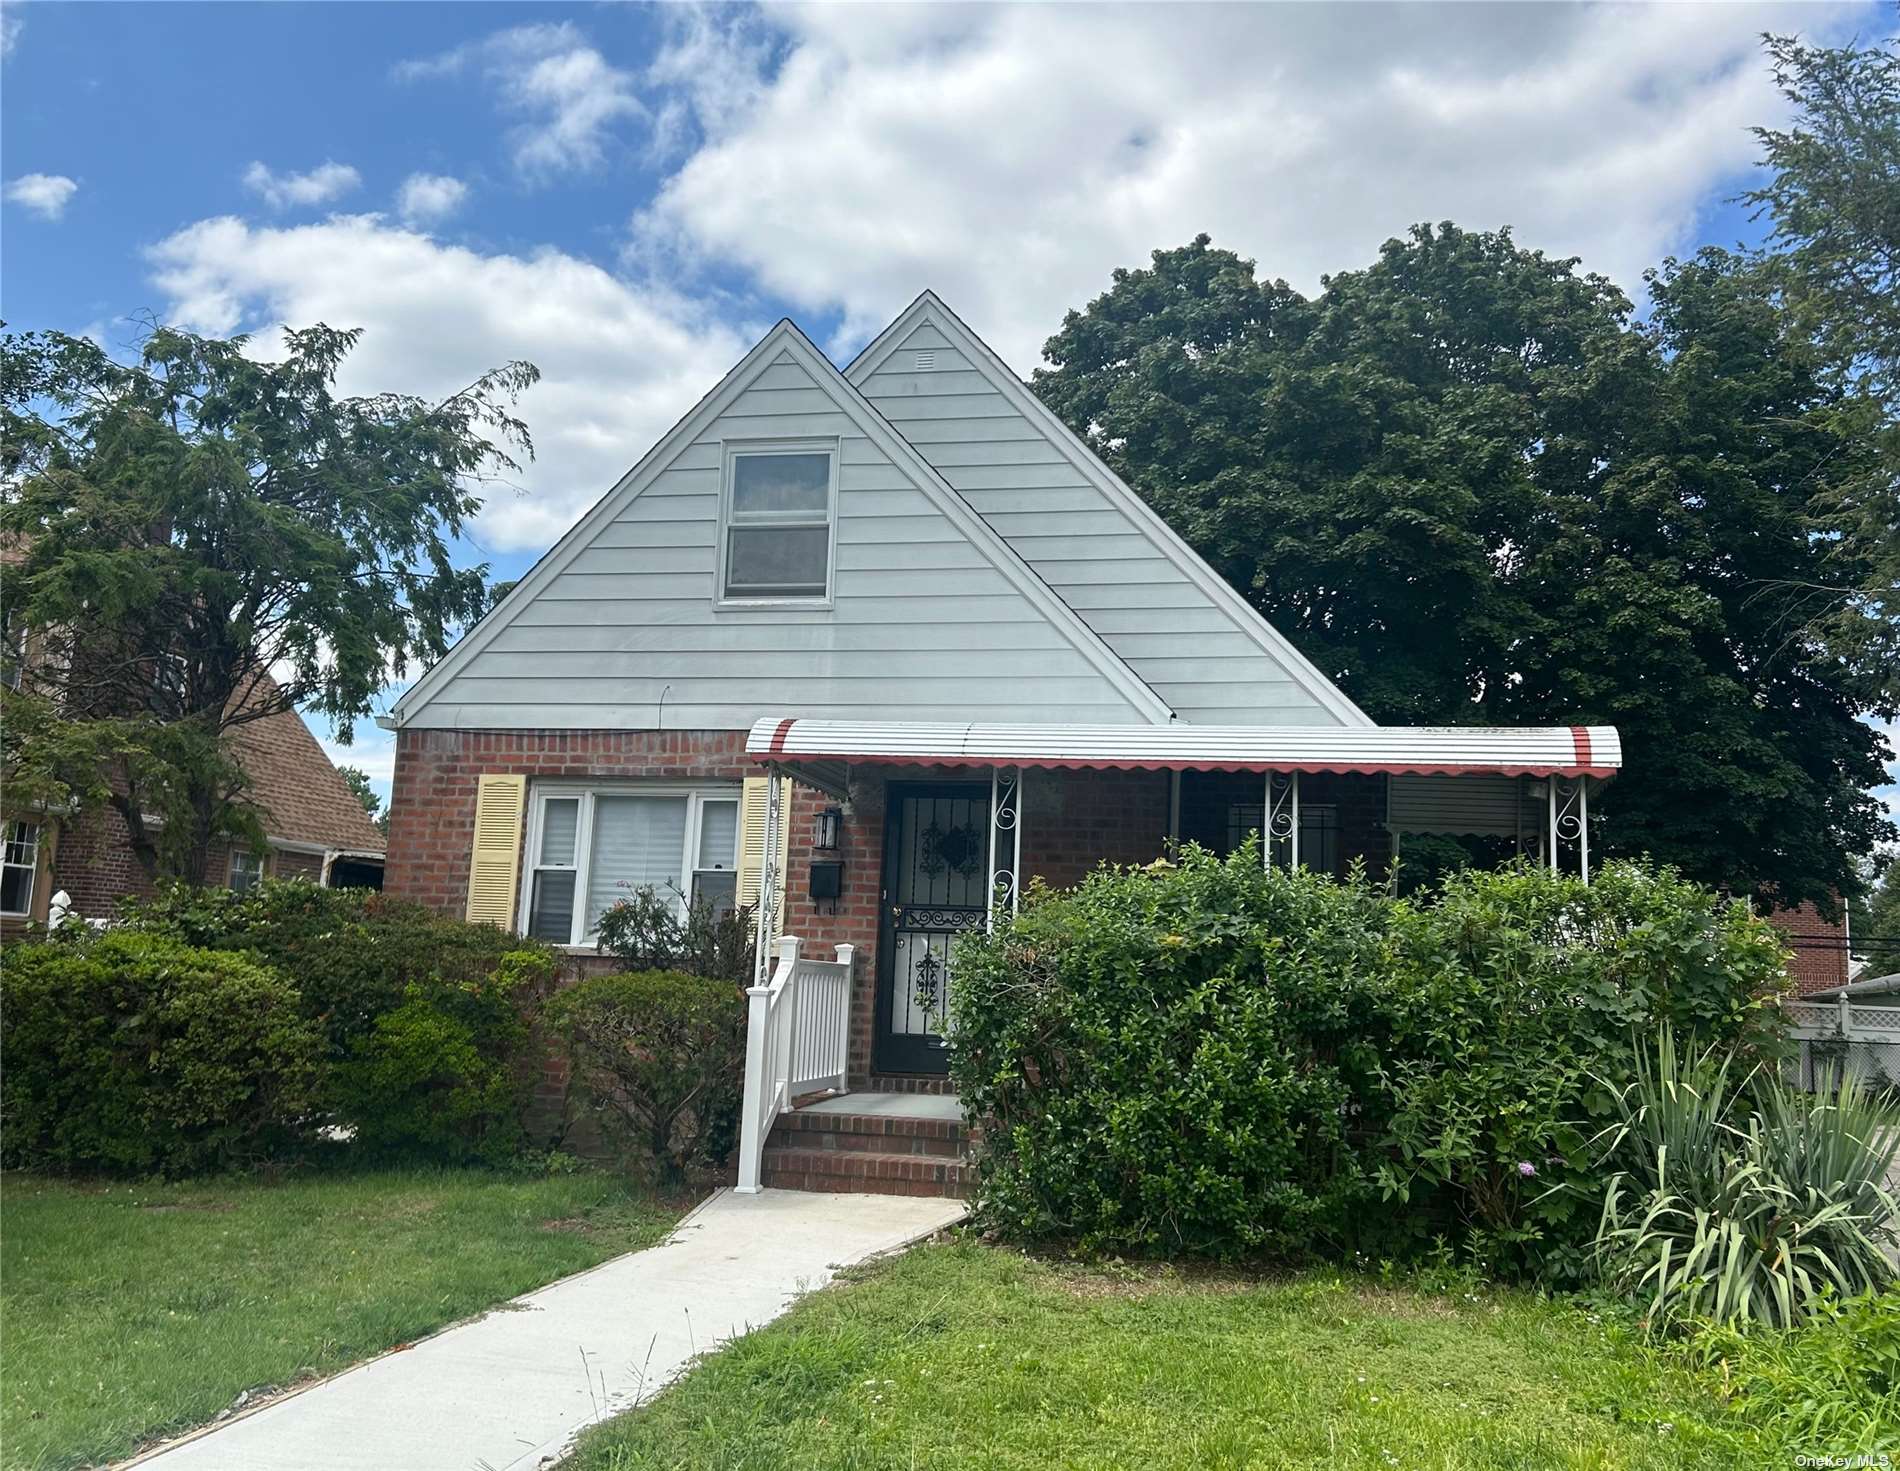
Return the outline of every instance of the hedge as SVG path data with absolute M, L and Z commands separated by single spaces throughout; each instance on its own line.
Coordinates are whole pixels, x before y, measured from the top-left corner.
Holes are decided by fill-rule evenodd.
M 0 960 L 0 1016 L 4 1017 L 5 1071 L 0 1080 L 5 1160 L 10 1166 L 173 1174 L 228 1168 L 282 1155 L 308 1136 L 320 1072 L 319 1029 L 301 1015 L 298 993 L 278 975 L 244 956 L 192 947 L 170 939 L 126 932 L 82 942 L 9 945 Z
M 1611 863 L 1591 886 L 1530 867 L 1456 874 L 1431 894 L 1406 900 L 1366 881 L 1263 868 L 1256 845 L 1223 859 L 1191 847 L 1174 863 L 1100 871 L 1066 894 L 1034 893 L 1013 923 L 959 942 L 952 1073 L 969 1114 L 986 1121 L 979 1190 L 985 1219 L 1008 1236 L 1065 1238 L 1088 1250 L 1283 1257 L 1411 1250 L 1440 1235 L 1462 1239 L 1496 1268 L 1574 1281 L 1582 1272 L 1594 1224 L 1577 1193 L 1549 1188 L 1588 1166 L 1586 1140 L 1612 1104 L 1607 1086 L 1631 1074 L 1638 1038 L 1660 1024 L 1750 1053 L 1770 1046 L 1763 1008 L 1785 984 L 1785 951 L 1769 926 L 1667 871 Z

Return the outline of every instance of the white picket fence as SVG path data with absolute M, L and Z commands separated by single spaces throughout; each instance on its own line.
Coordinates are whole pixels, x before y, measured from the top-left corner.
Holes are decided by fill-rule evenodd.
M 748 988 L 749 1012 L 737 1192 L 754 1194 L 759 1190 L 763 1147 L 776 1119 L 799 1097 L 817 1092 L 846 1092 L 846 1079 L 853 945 L 838 945 L 834 962 L 800 957 L 800 939 L 787 936 L 779 941 L 776 963 L 769 984 Z

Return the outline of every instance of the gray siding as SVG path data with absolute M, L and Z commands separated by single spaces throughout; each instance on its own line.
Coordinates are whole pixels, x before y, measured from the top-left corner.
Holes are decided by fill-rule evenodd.
M 1147 718 L 944 511 L 939 501 L 880 450 L 858 421 L 793 358 L 781 354 L 687 443 L 526 602 L 497 614 L 504 620 L 412 715 L 422 727 L 742 728 L 772 713 L 817 718 L 1146 723 Z M 723 439 L 835 437 L 842 447 L 832 608 L 721 609 L 714 606 Z
M 1017 409 L 987 375 L 929 322 L 923 322 L 856 383 L 880 412 L 1181 718 L 1201 723 L 1338 725 L 1341 721 L 1164 553 L 1149 532 L 1081 472 L 1054 441 Z

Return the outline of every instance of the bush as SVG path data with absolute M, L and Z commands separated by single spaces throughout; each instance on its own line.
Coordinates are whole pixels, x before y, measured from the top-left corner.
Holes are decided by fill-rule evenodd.
M 1356 875 L 1346 882 L 1263 867 L 1253 844 L 1224 860 L 1190 847 L 1177 863 L 1099 872 L 1065 895 L 1034 894 L 1013 924 L 959 941 L 952 1073 L 972 1115 L 987 1120 L 980 1201 L 991 1222 L 1012 1235 L 1072 1237 L 1086 1249 L 1295 1256 L 1356 1246 L 1388 1253 L 1444 1235 L 1474 1246 L 1493 1270 L 1576 1281 L 1588 1263 L 1596 1211 L 1551 1183 L 1588 1174 L 1586 1142 L 1614 1104 L 1597 1078 L 1627 1078 L 1635 1060 L 1631 1036 L 1668 1019 L 1745 1052 L 1768 1045 L 1764 1007 L 1785 983 L 1784 952 L 1770 927 L 1669 873 L 1612 863 L 1593 886 L 1533 868 L 1455 874 L 1426 899 L 1402 899 Z
M 340 1121 L 353 1128 L 356 1145 L 371 1156 L 452 1161 L 495 1160 L 517 1153 L 522 1144 L 521 1119 L 533 1081 L 529 1047 L 531 1026 L 552 983 L 553 961 L 543 950 L 506 953 L 493 973 L 455 984 L 436 978 L 407 985 L 402 1004 L 378 1016 L 338 1068 L 334 1095 Z
M 242 956 L 201 949 L 149 935 L 119 932 L 82 940 L 9 946 L 0 962 L 0 1042 L 5 1058 L 0 1107 L 5 1116 L 4 1154 L 9 1165 L 68 1170 L 175 1174 L 232 1167 L 278 1156 L 308 1138 L 321 1048 L 316 1028 L 299 1015 L 299 995 L 282 978 Z
M 1884 1185 L 1900 1151 L 1900 1111 L 1872 1094 L 1851 1074 L 1833 1098 L 1795 1094 L 1769 1073 L 1733 1079 L 1733 1060 L 1702 1052 L 1681 1058 L 1672 1034 L 1665 1028 L 1654 1059 L 1638 1058 L 1636 1080 L 1614 1092 L 1620 1120 L 1607 1137 L 1601 1168 L 1612 1173 L 1603 1192 L 1593 1263 L 1606 1286 L 1644 1305 L 1647 1325 L 1664 1332 L 1702 1320 L 1720 1325 L 1799 1326 L 1831 1299 L 1887 1288 L 1897 1279 L 1885 1249 L 1895 1238 L 1896 1200 Z
M 1065 896 L 1035 894 L 1014 924 L 961 939 L 957 953 L 952 1071 L 967 1110 L 985 1122 L 981 1199 L 986 1217 L 1010 1235 L 1073 1237 L 1085 1250 L 1296 1255 L 1350 1238 L 1354 1213 L 1374 1195 L 1372 1144 L 1383 1127 L 1377 1078 L 1393 1022 L 1384 975 L 1393 944 L 1391 903 L 1363 884 L 1336 884 L 1306 872 L 1262 871 L 1258 848 L 1248 845 L 1227 862 L 1190 849 L 1178 865 L 1098 872 Z
M 548 1007 L 548 1023 L 566 1039 L 576 1081 L 606 1126 L 637 1154 L 650 1159 L 667 1183 L 678 1184 L 693 1159 L 723 1160 L 736 1138 L 745 1052 L 745 1003 L 742 990 L 727 982 L 671 972 L 639 972 L 588 978 L 557 996 Z
M 434 912 L 419 904 L 364 890 L 328 890 L 306 882 L 267 880 L 244 892 L 171 886 L 153 901 L 127 903 L 122 914 L 127 926 L 206 948 L 241 951 L 276 969 L 302 993 L 307 1014 L 321 1023 L 330 1057 L 340 1060 L 352 1054 L 385 1013 L 405 1004 L 408 985 L 437 979 L 451 986 L 493 979 L 508 955 L 544 948 L 490 925 L 472 924 Z
M 752 910 L 741 907 L 720 911 L 707 904 L 693 904 L 682 915 L 674 903 L 647 886 L 609 907 L 599 919 L 596 949 L 615 956 L 624 971 L 672 971 L 744 985 L 752 978 L 755 944 Z
M 1587 1141 L 1614 1117 L 1612 1087 L 1634 1078 L 1638 1049 L 1664 1025 L 1752 1059 L 1779 1045 L 1773 1002 L 1785 987 L 1785 948 L 1772 927 L 1670 871 L 1612 862 L 1589 885 L 1530 866 L 1455 872 L 1433 895 L 1397 906 L 1391 975 L 1390 1158 L 1379 1168 L 1383 1193 L 1417 1208 L 1420 1231 L 1470 1236 L 1495 1271 L 1573 1284 L 1584 1276 L 1598 1215 L 1600 1175 Z

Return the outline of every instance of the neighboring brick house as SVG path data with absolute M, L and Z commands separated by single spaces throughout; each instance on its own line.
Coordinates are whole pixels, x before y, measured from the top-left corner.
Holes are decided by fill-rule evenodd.
M 1588 872 L 1588 802 L 1621 763 L 1616 733 L 1606 728 L 1379 728 L 1214 572 L 1030 392 L 940 300 L 926 292 L 842 373 L 791 322 L 781 322 L 533 568 L 477 627 L 400 698 L 385 725 L 397 733 L 387 889 L 589 954 L 600 913 L 639 887 L 691 901 L 755 905 L 765 935 L 797 936 L 813 958 L 856 947 L 849 977 L 826 973 L 800 1011 L 800 1048 L 823 1036 L 833 1083 L 911 1092 L 942 1086 L 945 984 L 955 941 L 1036 880 L 1068 885 L 1101 862 L 1150 862 L 1177 838 L 1225 851 L 1264 830 L 1266 860 L 1342 872 L 1356 858 L 1381 871 L 1410 834 L 1459 834 Z M 913 1164 L 885 1161 L 889 1179 L 913 1185 Z
M 1793 956 L 1789 969 L 1798 995 L 1804 996 L 1846 985 L 1850 979 L 1848 934 L 1843 919 L 1828 920 L 1811 901 L 1795 908 L 1769 911 L 1766 917 L 1786 934 Z
M 261 809 L 268 847 L 263 853 L 222 843 L 212 849 L 206 882 L 243 888 L 264 876 L 302 879 L 330 886 L 381 886 L 386 840 L 296 712 L 288 711 L 242 723 L 230 729 L 230 745 L 251 783 L 250 799 Z M 9 813 L 0 823 L 5 833 L 4 871 L 0 873 L 0 924 L 13 929 L 29 921 L 45 922 L 52 894 L 64 890 L 75 913 L 88 918 L 109 917 L 122 896 L 150 896 L 154 887 L 131 849 L 123 820 L 112 810 L 96 810 L 71 820 L 43 813 Z

